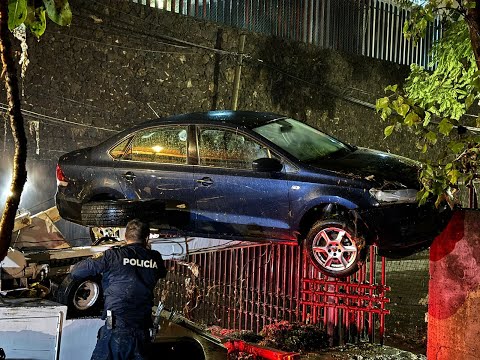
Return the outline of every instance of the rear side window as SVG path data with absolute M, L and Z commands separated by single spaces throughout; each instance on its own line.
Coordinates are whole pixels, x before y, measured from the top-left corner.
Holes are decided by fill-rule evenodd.
M 123 158 L 123 159 L 128 160 L 146 162 L 160 163 L 183 164 L 187 164 L 187 129 L 183 126 L 176 126 L 174 127 L 160 127 L 147 129 L 137 132 Z
M 119 159 L 124 155 L 126 148 L 126 147 L 129 142 L 131 138 L 132 137 L 129 137 L 115 146 L 110 152 L 110 155 L 115 159 Z
M 252 169 L 252 163 L 255 159 L 270 157 L 270 151 L 262 145 L 243 135 L 235 132 L 222 129 L 218 129 L 202 127 L 199 132 L 199 151 L 200 165 L 207 166 L 243 169 Z

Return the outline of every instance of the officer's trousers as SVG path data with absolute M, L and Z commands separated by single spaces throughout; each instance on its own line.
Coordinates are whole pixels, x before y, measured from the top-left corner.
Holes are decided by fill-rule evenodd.
M 150 339 L 149 339 L 147 331 L 139 329 L 118 327 L 113 329 L 108 329 L 106 324 L 99 329 L 97 343 L 92 355 L 91 360 L 146 360 L 148 355 L 147 351 Z

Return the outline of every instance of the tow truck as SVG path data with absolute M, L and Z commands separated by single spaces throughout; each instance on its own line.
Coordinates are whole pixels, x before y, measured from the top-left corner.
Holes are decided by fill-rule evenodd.
M 55 224 L 60 218 L 56 206 L 31 216 L 28 212 L 19 213 L 15 220 L 12 245 L 9 249 L 6 257 L 0 264 L 0 295 L 7 297 L 19 296 L 24 297 L 39 297 L 46 298 L 68 305 L 70 315 L 91 315 L 100 309 L 102 297 L 100 279 L 85 279 L 76 283 L 67 280 L 67 275 L 72 265 L 85 258 L 90 257 L 111 247 L 122 243 L 121 241 L 112 237 L 104 237 L 96 244 L 88 246 L 72 247 L 59 230 Z
M 76 282 L 67 276 L 71 266 L 83 259 L 104 251 L 113 246 L 118 246 L 124 244 L 124 228 L 89 228 L 92 239 L 91 245 L 74 247 L 63 235 L 55 224 L 61 219 L 56 206 L 33 215 L 27 212 L 21 212 L 16 218 L 13 233 L 13 241 L 5 259 L 0 264 L 0 296 L 29 296 L 46 298 L 67 305 L 69 317 L 97 315 L 101 309 L 103 298 L 101 284 L 101 278 L 87 278 Z M 215 251 L 223 248 L 235 246 L 252 246 L 259 245 L 236 241 L 229 241 L 218 239 L 190 238 L 186 237 L 176 238 L 163 238 L 153 229 L 149 241 L 150 246 L 161 253 L 164 260 L 172 259 L 177 260 L 185 260 L 187 255 L 199 252 Z

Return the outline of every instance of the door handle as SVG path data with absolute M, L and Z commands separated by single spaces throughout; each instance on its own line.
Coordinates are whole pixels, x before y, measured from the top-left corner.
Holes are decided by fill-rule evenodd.
M 136 177 L 136 176 L 133 172 L 127 171 L 129 172 L 127 172 L 122 176 L 128 181 L 133 181 Z
M 213 180 L 209 177 L 204 177 L 204 178 L 196 180 L 196 182 L 203 185 L 204 186 L 211 186 L 213 184 Z

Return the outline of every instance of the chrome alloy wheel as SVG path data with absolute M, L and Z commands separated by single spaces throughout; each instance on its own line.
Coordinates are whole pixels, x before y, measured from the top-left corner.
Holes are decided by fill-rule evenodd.
M 357 245 L 354 238 L 344 229 L 336 227 L 328 227 L 319 231 L 314 238 L 312 244 L 312 254 L 318 265 L 330 272 L 340 272 L 348 269 L 355 265 L 358 251 Z

